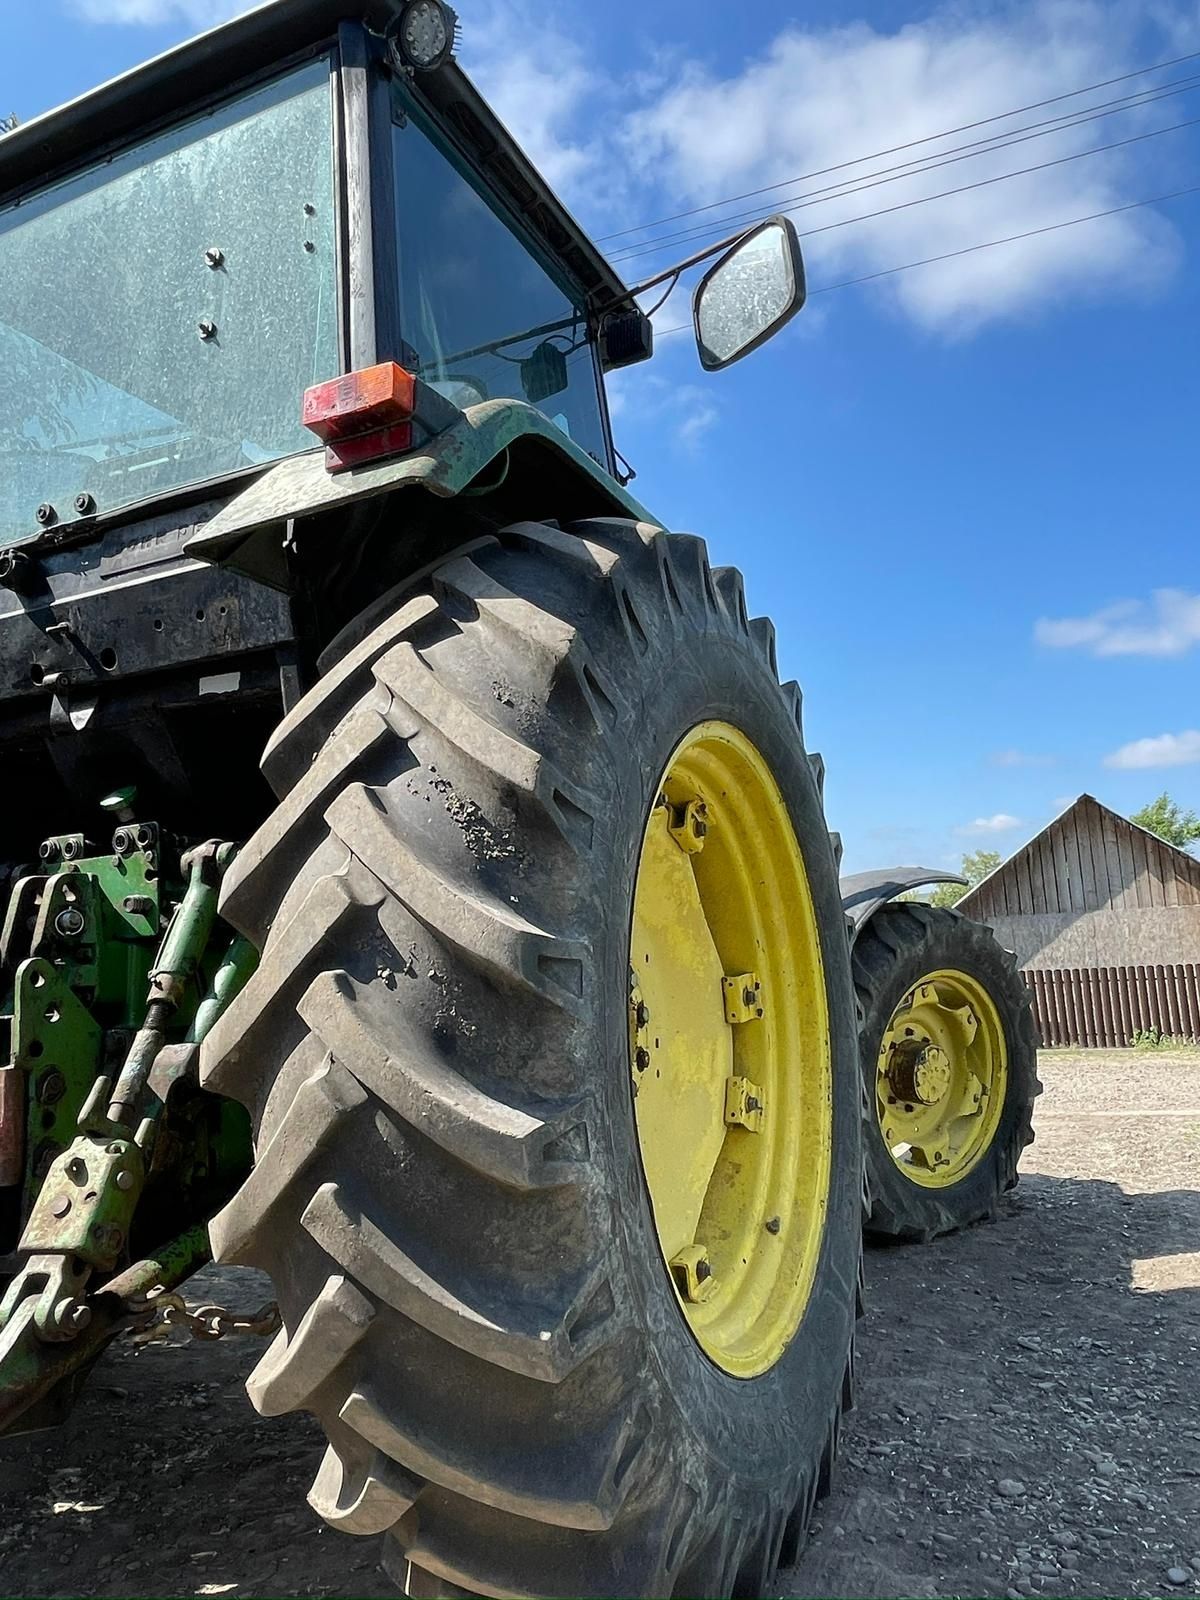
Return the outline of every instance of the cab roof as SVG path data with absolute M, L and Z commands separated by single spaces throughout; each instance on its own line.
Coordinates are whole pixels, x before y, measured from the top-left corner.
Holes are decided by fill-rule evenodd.
M 192 110 L 225 97 L 234 84 L 334 40 L 341 23 L 361 23 L 378 35 L 400 10 L 400 0 L 268 0 L 243 15 L 183 43 L 143 65 L 0 137 L 0 208 L 156 128 L 178 120 Z M 487 178 L 593 298 L 604 302 L 624 294 L 624 283 L 526 156 L 460 67 L 452 60 L 432 73 L 416 75 L 411 90 L 470 152 Z

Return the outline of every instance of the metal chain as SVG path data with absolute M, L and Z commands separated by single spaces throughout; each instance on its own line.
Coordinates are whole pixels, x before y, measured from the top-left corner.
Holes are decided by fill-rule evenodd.
M 194 1339 L 209 1340 L 238 1335 L 269 1337 L 275 1334 L 282 1325 L 278 1306 L 273 1302 L 267 1303 L 251 1314 L 237 1313 L 218 1305 L 205 1305 L 189 1308 L 179 1295 L 160 1290 L 156 1293 L 153 1289 L 138 1306 L 131 1305 L 131 1309 L 153 1312 L 153 1320 L 137 1335 L 139 1343 L 166 1338 L 174 1327 L 186 1329 Z

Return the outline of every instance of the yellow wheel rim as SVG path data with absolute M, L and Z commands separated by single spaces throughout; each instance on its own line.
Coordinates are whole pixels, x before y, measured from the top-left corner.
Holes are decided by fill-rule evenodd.
M 984 985 L 958 970 L 939 970 L 924 977 L 908 991 L 895 1010 L 884 1033 L 877 1060 L 876 1103 L 879 1124 L 891 1156 L 908 1179 L 924 1187 L 947 1187 L 959 1181 L 979 1163 L 992 1143 L 1004 1105 L 1007 1077 L 1007 1047 L 999 1012 Z
M 690 1330 L 710 1359 L 731 1375 L 748 1378 L 766 1371 L 781 1357 L 803 1317 L 816 1270 L 827 1208 L 832 1148 L 832 1076 L 828 1013 L 818 927 L 804 861 L 783 797 L 762 755 L 740 731 L 722 721 L 693 728 L 668 763 L 645 829 L 637 872 L 630 949 L 630 1066 L 639 1146 L 661 1251 Z

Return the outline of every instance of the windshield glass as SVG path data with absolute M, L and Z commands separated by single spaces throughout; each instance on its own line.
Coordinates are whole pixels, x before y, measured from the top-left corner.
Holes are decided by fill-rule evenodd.
M 405 107 L 398 115 L 394 132 L 401 326 L 405 362 L 459 407 L 499 397 L 527 400 L 541 410 L 607 469 L 608 461 L 595 353 L 588 331 L 582 291 L 570 289 L 543 265 L 533 248 Z
M 313 446 L 298 422 L 303 390 L 339 372 L 333 208 L 331 84 L 328 60 L 321 60 L 0 213 L 0 545 L 36 533 L 38 505 L 51 505 L 58 523 L 77 517 L 76 496 L 90 496 L 100 512 Z

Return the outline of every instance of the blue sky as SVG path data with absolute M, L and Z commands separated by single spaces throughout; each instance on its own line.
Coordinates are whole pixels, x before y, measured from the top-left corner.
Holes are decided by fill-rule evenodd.
M 621 374 L 613 386 L 618 443 L 638 470 L 637 493 L 668 526 L 704 535 L 715 561 L 742 566 L 752 607 L 775 618 L 783 673 L 803 684 L 809 742 L 826 755 L 829 818 L 846 837 L 848 869 L 912 859 L 952 865 L 965 849 L 1012 849 L 1082 789 L 1127 812 L 1163 790 L 1200 810 L 1200 582 L 1196 571 L 1200 194 L 1192 194 L 823 294 L 775 342 L 724 375 L 702 376 L 687 334 L 666 334 L 653 364 Z M 1200 117 L 1200 56 L 959 135 L 930 137 L 1200 50 L 1200 5 L 1158 0 L 1131 5 L 1085 0 L 938 7 L 899 3 L 718 5 L 462 0 L 463 58 L 583 221 L 600 236 L 775 183 L 774 194 L 611 240 L 614 255 L 666 233 L 720 228 L 723 216 L 875 174 L 905 159 L 942 160 L 965 144 L 1143 95 L 1092 121 L 1043 128 L 1007 150 L 974 150 L 940 170 L 890 177 L 862 195 L 821 195 L 794 214 L 802 231 L 993 177 L 1001 181 L 811 235 L 805 242 L 812 289 L 1200 184 L 1200 127 L 1173 126 Z M 239 8 L 232 0 L 6 0 L 0 110 L 28 118 Z M 621 261 L 629 278 L 705 242 L 705 233 Z M 798 184 L 786 181 L 911 141 L 927 143 Z M 656 319 L 661 331 L 688 320 L 681 290 Z

